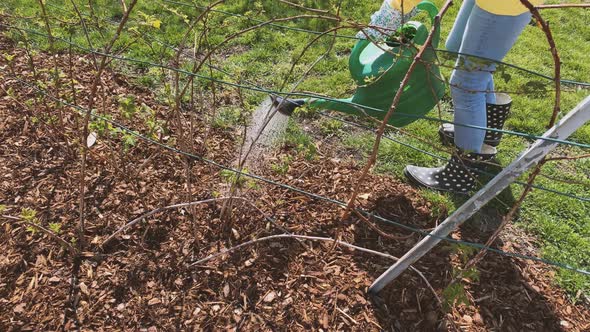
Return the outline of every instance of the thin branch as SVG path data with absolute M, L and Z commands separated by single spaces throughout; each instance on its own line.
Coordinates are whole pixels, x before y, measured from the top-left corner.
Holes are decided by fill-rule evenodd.
M 559 54 L 550 28 L 548 23 L 542 17 L 537 9 L 533 6 L 529 0 L 519 0 L 523 5 L 528 8 L 532 15 L 539 23 L 545 35 L 550 48 L 554 63 L 554 71 L 555 93 L 555 99 L 554 108 L 548 128 L 553 127 L 555 123 L 560 112 L 561 82 L 561 63 Z
M 573 160 L 578 160 L 583 159 L 590 158 L 590 154 L 583 154 L 585 155 L 573 156 L 563 156 L 547 158 L 544 160 L 547 162 L 554 161 Z
M 506 216 L 502 219 L 502 223 L 498 226 L 494 232 L 486 242 L 484 249 L 480 250 L 477 255 L 468 262 L 464 269 L 465 272 L 482 260 L 488 251 L 488 249 L 499 236 L 506 226 L 514 217 L 516 213 L 525 199 L 532 190 L 532 186 L 528 185 L 530 186 L 526 186 L 523 192 L 518 199 Z M 537 168 L 530 174 L 527 183 L 532 184 L 537 176 L 538 176 L 541 170 L 543 162 L 541 162 Z M 452 281 L 457 281 L 463 275 L 459 273 L 459 276 Z
M 590 8 L 590 4 L 578 4 L 566 3 L 564 4 L 557 4 L 543 5 L 539 5 L 534 8 L 542 10 L 545 9 L 552 9 L 571 8 Z
M 85 227 L 85 183 L 86 163 L 88 147 L 86 143 L 89 130 L 89 123 L 92 110 L 94 105 L 95 99 L 102 74 L 106 66 L 108 56 L 103 55 L 90 89 L 89 100 L 89 104 L 84 118 L 82 134 L 80 138 L 82 150 L 79 192 L 79 216 L 78 229 L 79 245 L 82 250 L 85 245 L 84 233 Z M 127 10 L 124 14 L 116 31 L 109 43 L 104 47 L 104 54 L 108 54 L 119 37 L 128 20 L 131 13 L 138 0 L 132 0 Z
M 78 250 L 65 240 L 50 230 L 38 224 L 27 221 L 21 218 L 7 215 L 0 215 L 0 217 L 16 221 L 19 223 L 25 224 L 35 228 L 65 246 L 72 254 L 76 255 L 78 254 Z
M 375 225 L 358 211 L 357 209 L 353 210 L 357 217 L 367 224 L 369 227 L 375 231 L 380 235 L 388 239 L 397 240 L 405 240 L 413 236 L 415 234 L 413 233 L 406 236 L 397 236 L 390 234 L 386 233 Z
M 123 8 L 123 11 L 125 12 L 129 11 L 127 9 L 126 3 L 125 5 L 125 0 L 120 0 L 121 4 Z
M 86 23 L 84 17 L 80 11 L 74 0 L 69 0 L 72 5 L 74 10 L 78 16 L 80 21 L 85 38 L 90 48 L 93 49 L 92 39 L 90 37 Z M 91 58 L 93 62 L 94 67 L 98 72 L 98 65 L 95 54 Z M 70 37 L 71 39 L 72 32 L 70 32 Z M 89 7 L 92 8 L 91 4 L 89 4 Z M 71 50 L 71 46 L 70 44 L 70 48 Z
M 306 7 L 295 3 L 284 0 L 279 0 L 279 2 L 281 2 L 290 6 L 291 6 L 302 9 L 306 11 L 314 12 L 318 13 L 327 14 L 331 13 L 327 10 L 324 10 Z
M 349 243 L 331 238 L 311 236 L 291 234 L 281 234 L 277 235 L 273 235 L 252 240 L 245 242 L 230 248 L 224 249 L 219 252 L 198 260 L 189 265 L 189 267 L 200 265 L 210 260 L 233 252 L 244 247 L 263 242 L 278 239 L 282 239 L 286 238 L 291 239 L 301 239 L 306 240 L 330 242 L 359 251 L 386 258 L 397 261 L 399 258 L 389 254 L 354 245 Z M 432 286 L 421 272 L 412 266 L 409 266 L 411 270 L 417 273 L 431 291 L 439 304 L 442 304 L 442 301 Z
M 99 247 L 103 247 L 112 240 L 119 234 L 150 216 L 167 210 L 198 205 L 203 204 L 225 200 L 232 197 L 221 197 L 219 198 L 215 198 L 198 201 L 186 203 L 181 203 L 155 209 L 144 214 L 132 220 L 121 227 L 112 234 L 106 239 L 102 243 Z
M 241 201 L 252 207 L 260 213 L 265 219 L 269 221 L 280 230 L 288 234 L 292 234 L 288 230 L 281 226 L 276 223 L 273 219 L 268 216 L 259 208 L 251 201 L 245 198 L 241 197 L 220 197 L 218 198 L 214 198 L 192 202 L 175 204 L 164 207 L 158 208 L 148 212 L 134 219 L 122 226 L 112 234 L 108 238 L 103 241 L 100 247 L 104 247 L 107 243 L 113 240 L 116 236 L 124 231 L 149 217 L 153 215 L 167 210 L 176 209 L 184 207 L 194 206 L 204 204 L 226 200 L 233 200 L 233 199 Z M 302 243 L 305 248 L 309 250 L 309 249 L 306 245 Z

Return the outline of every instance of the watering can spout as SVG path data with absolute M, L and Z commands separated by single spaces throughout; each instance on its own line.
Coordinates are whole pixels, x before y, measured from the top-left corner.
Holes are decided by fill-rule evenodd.
M 273 106 L 275 106 L 277 111 L 282 114 L 289 116 L 293 113 L 295 109 L 304 105 L 308 100 L 304 99 L 295 99 L 285 98 L 272 94 L 270 95 Z

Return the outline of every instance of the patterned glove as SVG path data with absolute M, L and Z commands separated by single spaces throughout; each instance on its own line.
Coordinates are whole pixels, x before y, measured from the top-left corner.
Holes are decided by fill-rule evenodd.
M 417 11 L 417 7 L 408 13 L 404 13 L 403 18 L 401 12 L 391 7 L 388 0 L 384 0 L 380 9 L 371 16 L 370 27 L 363 29 L 356 34 L 356 37 L 362 39 L 367 39 L 367 34 L 371 38 L 378 41 L 384 40 L 401 26 L 402 22 L 407 22 L 409 18 L 415 15 Z

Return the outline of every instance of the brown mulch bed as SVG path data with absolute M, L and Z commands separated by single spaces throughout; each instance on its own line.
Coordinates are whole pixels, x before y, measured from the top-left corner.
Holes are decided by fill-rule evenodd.
M 215 198 L 228 187 L 215 167 L 195 160 L 190 166 L 191 191 L 188 195 L 185 158 L 142 141 L 123 149 L 120 135 L 103 135 L 89 150 L 86 175 L 86 247 L 80 256 L 74 257 L 61 245 L 43 233 L 28 230 L 26 225 L 4 217 L 0 219 L 0 331 L 91 330 L 281 330 L 428 331 L 435 330 L 510 331 L 589 330 L 590 312 L 586 306 L 572 304 L 553 282 L 553 271 L 540 263 L 517 260 L 490 253 L 478 267 L 479 280 L 465 281 L 469 304 L 461 304 L 446 313 L 418 274 L 408 271 L 374 299 L 366 297 L 367 286 L 393 262 L 329 243 L 282 239 L 256 244 L 192 267 L 196 260 L 245 241 L 286 231 L 298 234 L 338 238 L 353 244 L 400 257 L 421 238 L 393 225 L 376 224 L 382 231 L 397 236 L 398 240 L 385 238 L 356 218 L 341 222 L 342 207 L 261 182 L 239 193 L 257 207 L 237 201 L 233 207 L 230 222 L 220 220 L 222 203 L 217 202 L 157 213 L 124 233 L 102 248 L 100 244 L 125 223 L 149 211 L 172 204 Z M 32 82 L 34 77 L 24 52 L 5 39 L 0 41 L 0 48 L 16 56 L 12 65 L 0 59 L 0 164 L 0 204 L 6 206 L 5 215 L 18 216 L 23 208 L 35 209 L 40 225 L 60 224 L 59 236 L 74 244 L 79 213 L 80 158 L 79 149 L 81 117 L 69 107 L 60 107 L 13 77 Z M 317 160 L 309 161 L 287 150 L 294 158 L 286 175 L 263 169 L 262 176 L 324 196 L 345 201 L 361 169 L 355 160 L 327 148 L 322 150 Z M 437 224 L 434 208 L 415 189 L 388 176 L 371 175 L 363 186 L 361 207 L 415 228 L 428 230 Z M 161 121 L 169 120 L 170 133 L 158 135 L 157 139 L 171 145 L 179 133 L 168 116 L 170 108 L 159 103 L 154 93 L 127 83 L 124 77 L 107 71 L 99 95 L 99 112 L 144 133 L 147 129 L 144 120 L 122 118 L 116 98 L 131 95 L 155 111 Z M 225 130 L 208 131 L 207 117 L 194 117 L 192 136 L 197 150 L 225 165 L 232 165 L 237 135 Z M 462 263 L 459 255 L 443 243 L 416 265 L 440 295 Z M 88 56 L 74 55 L 77 103 L 85 106 L 92 72 Z M 533 239 L 511 228 L 501 245 L 507 250 L 534 255 Z M 466 227 L 452 235 L 456 238 L 482 242 L 486 234 Z M 56 57 L 64 73 L 63 86 L 69 86 L 68 53 Z M 53 68 L 53 61 L 43 53 L 34 56 L 36 68 Z M 225 90 L 224 103 L 237 103 L 235 95 Z M 49 71 L 37 73 L 39 80 L 51 82 Z M 73 99 L 65 90 L 60 98 Z

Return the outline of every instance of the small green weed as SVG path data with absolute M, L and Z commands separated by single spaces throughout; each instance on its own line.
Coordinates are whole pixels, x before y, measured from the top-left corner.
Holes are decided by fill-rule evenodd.
M 289 169 L 289 167 L 292 161 L 292 157 L 290 156 L 282 156 L 280 160 L 278 162 L 271 164 L 271 169 L 276 173 L 279 175 L 283 175 L 287 173 Z
M 49 229 L 56 234 L 59 234 L 61 231 L 61 227 L 62 227 L 61 223 L 56 222 L 54 223 L 49 223 Z
M 238 188 L 243 188 L 254 189 L 258 188 L 256 182 L 250 178 L 242 174 L 239 174 L 231 170 L 225 170 L 220 171 L 220 176 L 223 181 L 234 186 Z M 248 169 L 244 168 L 241 173 L 248 174 Z
M 460 304 L 464 304 L 469 305 L 469 300 L 465 289 L 463 284 L 459 282 L 452 284 L 445 288 L 442 293 L 443 310 L 447 312 L 451 311 L 454 306 Z
M 341 131 L 343 127 L 343 123 L 340 121 L 333 119 L 323 119 L 319 124 L 320 132 L 325 136 L 332 136 L 337 135 L 342 132 Z
M 318 118 L 319 115 L 317 110 L 313 108 L 303 105 L 303 106 L 296 108 L 293 113 L 293 116 L 297 118 L 304 119 L 314 119 Z
M 286 131 L 284 135 L 283 141 L 285 146 L 293 149 L 297 152 L 303 154 L 304 157 L 309 160 L 313 159 L 317 154 L 317 149 L 312 138 L 308 134 L 304 132 L 296 122 L 290 119 L 289 124 Z
M 39 220 L 36 216 L 37 212 L 35 210 L 28 208 L 23 208 L 20 214 L 20 218 L 30 223 L 37 225 L 39 224 Z M 26 227 L 26 231 L 31 232 L 29 233 L 34 234 L 38 232 L 37 228 L 33 226 L 30 225 Z
M 112 120 L 112 116 L 108 115 L 104 115 L 104 119 L 98 119 L 92 120 L 89 124 L 89 129 L 94 132 L 101 136 L 107 135 L 113 137 L 117 135 L 120 131 L 119 129 L 114 127 L 108 120 Z
M 128 120 L 133 118 L 137 111 L 136 103 L 135 101 L 135 97 L 130 95 L 128 96 L 121 96 L 118 98 L 119 108 L 123 117 Z
M 241 109 L 236 107 L 227 107 L 229 108 L 224 108 L 219 111 L 216 116 L 213 120 L 212 124 L 214 128 L 217 128 L 225 130 L 232 129 L 237 125 L 243 122 L 243 119 Z

